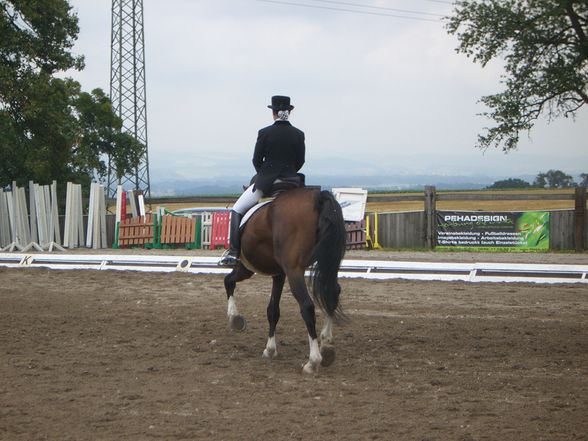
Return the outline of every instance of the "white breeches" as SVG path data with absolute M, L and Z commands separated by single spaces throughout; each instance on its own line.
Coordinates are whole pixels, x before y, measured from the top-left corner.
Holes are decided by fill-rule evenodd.
M 232 209 L 239 214 L 243 215 L 252 207 L 260 201 L 263 196 L 263 194 L 259 189 L 253 190 L 254 184 L 250 185 L 238 199 L 234 205 Z

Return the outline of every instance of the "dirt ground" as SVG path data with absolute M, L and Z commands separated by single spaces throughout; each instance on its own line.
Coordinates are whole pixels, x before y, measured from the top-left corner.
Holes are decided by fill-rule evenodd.
M 61 271 L 0 268 L 0 439 L 14 441 L 57 440 L 424 440 L 472 441 L 476 440 L 588 440 L 588 285 L 483 284 L 436 282 L 342 280 L 342 303 L 348 319 L 335 327 L 336 361 L 312 377 L 301 375 L 301 367 L 308 357 L 308 339 L 294 299 L 286 292 L 277 334 L 279 357 L 271 362 L 261 358 L 267 335 L 266 309 L 271 280 L 258 276 L 237 286 L 237 304 L 249 323 L 245 333 L 230 332 L 225 322 L 226 302 L 221 276 L 195 276 L 182 273 L 164 274 L 103 271 Z M 558 263 L 585 263 L 586 255 L 560 256 Z

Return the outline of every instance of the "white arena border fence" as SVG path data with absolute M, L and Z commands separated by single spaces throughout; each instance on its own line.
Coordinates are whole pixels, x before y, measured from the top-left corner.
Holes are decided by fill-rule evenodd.
M 588 283 L 588 265 L 556 265 L 536 264 L 421 262 L 363 260 L 343 260 L 339 274 L 342 278 L 359 278 L 375 280 L 403 279 L 412 280 L 482 282 L 520 282 L 543 283 Z M 195 274 L 227 274 L 231 270 L 217 266 L 218 257 L 187 256 L 107 255 L 69 255 L 0 253 L 0 267 L 15 268 L 29 268 L 40 267 L 54 269 L 80 269 L 158 272 L 185 272 Z

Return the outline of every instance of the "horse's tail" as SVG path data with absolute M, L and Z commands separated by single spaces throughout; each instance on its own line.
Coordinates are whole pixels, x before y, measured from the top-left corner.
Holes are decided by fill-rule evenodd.
M 313 250 L 313 259 L 314 265 L 311 273 L 312 291 L 315 300 L 328 315 L 332 317 L 341 314 L 339 302 L 340 288 L 337 279 L 339 268 L 345 252 L 346 242 L 346 232 L 341 207 L 330 191 L 321 191 L 317 198 L 317 207 L 319 214 L 317 237 L 317 242 Z

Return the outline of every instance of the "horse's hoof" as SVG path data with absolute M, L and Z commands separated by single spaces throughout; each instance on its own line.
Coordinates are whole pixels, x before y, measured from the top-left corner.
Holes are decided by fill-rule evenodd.
M 334 346 L 330 345 L 323 344 L 320 349 L 320 352 L 322 357 L 321 366 L 326 367 L 330 366 L 334 361 L 335 359 L 335 350 Z
M 318 365 L 316 368 L 309 362 L 303 366 L 302 372 L 303 374 L 312 375 L 318 373 Z
M 245 330 L 246 328 L 246 321 L 242 315 L 236 315 L 230 317 L 229 322 L 230 328 L 235 331 L 239 331 L 240 332 Z
M 277 357 L 277 351 L 271 351 L 267 349 L 264 349 L 262 356 L 262 358 L 267 359 L 273 359 Z

